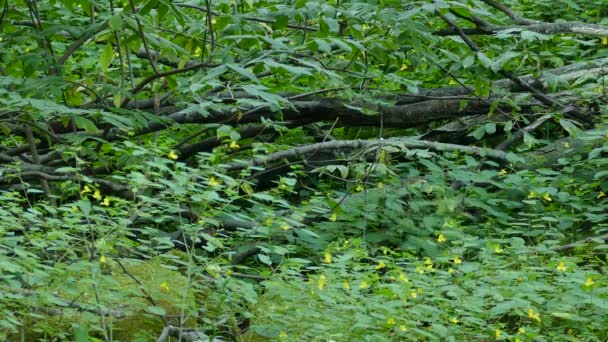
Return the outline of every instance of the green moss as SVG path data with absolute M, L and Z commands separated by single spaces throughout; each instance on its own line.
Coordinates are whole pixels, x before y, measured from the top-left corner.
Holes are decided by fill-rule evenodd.
M 114 313 L 120 313 L 119 317 L 105 316 L 106 329 L 112 334 L 112 341 L 154 341 L 163 330 L 163 322 L 159 317 L 150 313 L 149 307 L 153 306 L 148 299 L 148 296 L 154 300 L 155 306 L 164 309 L 165 316 L 172 324 L 179 325 L 179 316 L 189 317 L 184 326 L 194 327 L 196 323 L 196 312 L 191 305 L 195 302 L 195 297 L 189 286 L 188 279 L 179 272 L 163 265 L 160 259 L 152 259 L 144 261 L 134 260 L 121 260 L 127 272 L 124 272 L 115 260 L 108 259 L 101 267 L 96 269 L 98 264 L 84 261 L 70 266 L 65 270 L 46 288 L 36 290 L 40 293 L 51 293 L 69 302 L 73 301 L 92 309 L 97 308 L 95 290 L 97 289 L 99 300 L 103 308 Z M 38 340 L 46 338 L 69 336 L 75 326 L 96 327 L 101 326 L 99 314 L 67 308 L 59 312 L 55 311 L 50 314 L 38 313 L 38 317 L 30 316 L 24 320 L 25 340 Z M 55 308 L 50 296 L 40 303 L 47 303 L 49 308 Z M 103 337 L 103 331 L 91 331 L 90 336 Z M 19 341 L 21 336 L 12 336 L 11 340 Z M 138 279 L 139 285 L 133 278 Z

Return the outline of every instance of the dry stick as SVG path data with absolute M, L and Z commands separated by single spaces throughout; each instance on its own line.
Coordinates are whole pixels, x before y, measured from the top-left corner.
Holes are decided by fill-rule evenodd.
M 608 240 L 608 234 L 605 234 L 601 235 L 587 238 L 576 242 L 565 245 L 555 247 L 556 250 L 561 251 L 569 250 L 597 240 Z
M 499 71 L 500 74 L 508 78 L 517 85 L 531 93 L 533 97 L 534 97 L 544 104 L 550 107 L 555 106 L 564 112 L 565 114 L 571 112 L 582 119 L 585 115 L 572 106 L 566 106 L 533 87 L 514 74 L 501 68 Z M 455 24 L 452 20 L 441 14 L 439 10 L 436 10 L 436 14 L 442 18 L 452 29 L 458 33 L 458 34 L 472 51 L 485 55 L 475 43 L 464 33 L 460 27 Z
M 71 55 L 87 41 L 105 28 L 108 22 L 107 20 L 103 22 L 96 24 L 91 27 L 84 33 L 82 37 L 75 42 L 68 48 L 57 62 L 59 65 L 63 65 Z
M 542 116 L 529 125 L 518 131 L 509 138 L 504 141 L 494 148 L 500 150 L 506 150 L 515 143 L 520 141 L 524 136 L 524 134 L 529 133 L 535 130 L 542 125 L 547 121 L 553 117 L 552 115 L 548 114 Z
M 26 136 L 32 154 L 33 160 L 35 164 L 40 164 L 40 158 L 37 150 L 32 131 L 31 127 L 28 124 L 25 128 Z M 50 189 L 49 185 L 46 179 L 40 179 L 41 183 L 44 190 L 45 194 L 52 206 L 55 206 L 54 200 L 51 196 Z
M 539 24 L 543 22 L 539 21 L 527 19 L 517 14 L 507 7 L 501 3 L 495 0 L 480 0 L 490 6 L 495 8 L 504 13 L 510 18 L 517 24 L 522 25 L 526 25 Z
M 152 57 L 150 53 L 141 22 L 138 16 L 137 15 L 137 11 L 133 0 L 129 0 L 130 5 L 136 22 L 139 34 L 142 40 L 143 44 L 145 50 L 148 55 L 151 65 L 155 74 L 158 74 L 159 72 L 157 68 L 156 62 Z
M 285 158 L 287 159 L 322 150 L 343 149 L 355 149 L 365 147 L 370 147 L 387 145 L 400 146 L 407 148 L 416 149 L 427 148 L 436 151 L 459 151 L 465 153 L 481 156 L 487 156 L 493 159 L 508 162 L 507 153 L 498 150 L 452 144 L 434 142 L 414 139 L 410 138 L 390 138 L 392 139 L 356 140 L 346 140 L 325 142 L 302 146 L 274 153 L 265 157 L 255 158 L 248 162 L 235 162 L 228 165 L 227 169 L 233 171 L 264 164 Z

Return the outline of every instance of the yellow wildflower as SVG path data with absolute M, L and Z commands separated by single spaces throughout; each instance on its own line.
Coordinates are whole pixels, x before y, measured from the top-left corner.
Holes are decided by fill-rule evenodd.
M 364 289 L 369 288 L 369 284 L 366 282 L 368 281 L 362 280 L 359 286 L 360 289 Z
M 556 268 L 558 271 L 565 272 L 567 269 L 567 267 L 566 267 L 564 262 L 562 261 L 561 260 Z
M 284 339 L 288 337 L 287 333 L 286 333 L 283 331 L 281 331 L 279 335 L 279 338 Z
M 408 65 L 404 64 L 403 63 L 400 69 L 400 71 L 403 71 L 408 70 L 409 66 L 408 68 Z
M 355 187 L 355 191 L 360 192 L 364 189 L 363 186 L 364 185 L 359 184 Z
M 164 282 L 161 282 L 159 286 L 162 291 L 169 291 L 170 289 L 168 283 L 166 281 L 162 281 Z
M 71 206 L 70 209 L 71 212 L 78 212 L 79 210 L 77 206 Z
M 461 258 L 457 257 L 456 256 L 453 260 L 454 264 L 458 265 L 462 264 L 462 262 Z
M 93 197 L 97 200 L 101 200 L 102 198 L 101 192 L 97 189 L 96 189 L 93 195 Z
M 228 147 L 230 149 L 237 149 L 241 147 L 235 142 L 237 141 L 231 141 Z
M 601 45 L 606 46 L 608 46 L 608 37 L 602 37 L 601 40 Z
M 362 28 L 363 31 L 368 30 L 370 28 L 369 25 L 365 24 L 363 24 L 361 28 Z
M 400 331 L 403 332 L 407 331 L 407 327 L 404 325 L 400 325 L 399 328 Z
M 537 193 L 535 191 L 531 191 L 527 197 L 529 199 L 533 199 L 537 197 Z
M 500 170 L 499 175 L 504 175 L 508 174 L 508 171 L 507 170 L 503 168 L 503 169 Z
M 518 330 L 518 334 L 525 334 L 526 332 L 527 331 L 523 328 L 521 326 Z
M 565 142 L 563 145 L 564 147 L 568 149 L 569 147 L 570 149 L 570 146 L 568 142 Z
M 107 258 L 103 255 L 102 255 L 99 260 L 101 263 L 105 263 L 107 262 Z
M 422 288 L 418 288 L 417 290 L 418 294 L 422 294 L 423 293 L 423 289 Z
M 391 317 L 389 317 L 386 322 L 389 325 L 394 325 L 396 322 L 395 318 Z
M 495 332 L 495 338 L 498 339 L 499 339 L 502 333 L 500 329 L 496 329 Z
M 420 274 L 424 274 L 424 271 L 420 265 L 416 267 L 416 272 Z
M 381 261 L 376 265 L 375 269 L 378 270 L 382 269 L 386 267 L 385 263 L 382 261 Z
M 324 275 L 320 275 L 318 281 L 317 285 L 318 285 L 319 290 L 323 290 L 324 287 L 326 283 L 326 277 Z
M 376 184 L 378 188 L 384 188 L 384 184 L 381 182 L 379 182 Z
M 289 225 L 285 223 L 284 223 L 279 227 L 283 230 L 286 231 L 290 229 Z
M 432 267 L 433 263 L 430 257 L 426 257 L 424 261 L 424 264 L 428 266 L 429 265 L 431 265 Z
M 330 253 L 331 252 L 325 252 L 324 257 L 323 263 L 324 261 L 324 263 L 328 263 L 328 264 L 332 262 L 332 257 Z
M 329 218 L 329 219 L 331 222 L 335 222 L 337 219 L 337 214 L 334 212 Z
M 449 274 L 454 274 L 455 272 L 456 271 L 452 268 L 449 268 L 448 271 Z
M 417 298 L 417 294 L 418 295 L 416 291 L 415 290 L 411 290 L 410 292 L 410 296 L 413 298 Z
M 409 279 L 404 275 L 406 274 L 401 273 L 399 276 L 399 280 L 405 283 L 409 283 Z
M 217 181 L 215 177 L 210 177 L 209 180 L 209 184 L 211 187 L 215 187 L 219 185 L 219 182 Z
M 591 287 L 594 283 L 593 279 L 591 277 L 587 277 L 585 282 L 584 285 L 584 286 L 589 287 Z
M 87 185 L 85 185 L 83 189 L 80 193 L 81 193 L 81 195 L 88 193 L 92 191 L 90 187 Z
M 268 226 L 272 225 L 273 221 L 274 220 L 270 217 L 269 217 L 265 219 L 264 224 Z
M 500 254 L 504 252 L 504 251 L 501 247 L 500 245 L 495 245 L 493 249 L 496 254 Z
M 515 342 L 522 342 L 522 340 L 520 338 L 516 337 L 514 341 Z
M 177 160 L 178 158 L 178 154 L 173 150 L 171 150 L 168 154 L 168 158 L 172 159 L 173 160 Z
M 110 206 L 110 201 L 109 197 L 106 196 L 103 201 L 101 205 L 106 206 Z
M 450 79 L 448 82 L 449 85 L 456 85 L 457 83 L 454 79 Z
M 596 198 L 596 199 L 600 199 L 604 197 L 606 197 L 606 193 L 605 193 L 602 191 L 600 191 Z
M 348 282 L 347 281 L 343 281 L 342 286 L 343 284 L 343 288 L 346 290 L 349 290 L 350 288 L 350 286 Z
M 450 322 L 454 324 L 458 324 L 459 322 L 460 321 L 456 318 L 452 318 L 451 317 Z
M 539 313 L 535 313 L 533 309 L 531 307 L 528 311 L 528 316 L 529 318 L 540 322 L 540 315 Z
M 437 238 L 437 242 L 442 243 L 446 241 L 446 240 L 445 236 L 441 233 L 440 233 Z
M 549 195 L 551 194 L 545 193 L 542 195 L 542 199 L 548 202 L 551 202 L 552 200 L 551 196 Z

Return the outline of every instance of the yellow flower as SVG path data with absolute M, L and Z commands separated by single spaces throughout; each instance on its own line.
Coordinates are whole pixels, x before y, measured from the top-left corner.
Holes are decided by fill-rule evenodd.
M 460 321 L 456 318 L 452 318 L 451 317 L 450 322 L 454 324 L 458 324 L 459 322 Z
M 81 195 L 88 193 L 92 191 L 90 187 L 87 185 L 85 185 L 83 189 L 80 193 L 81 193 Z
M 551 202 L 552 200 L 551 196 L 549 195 L 551 194 L 545 193 L 542 195 L 542 199 L 548 202 Z
M 320 275 L 317 283 L 319 290 L 323 290 L 324 287 L 326 283 L 326 277 L 324 275 Z
M 232 270 L 227 270 L 225 274 L 229 277 L 230 276 L 234 273 Z
M 166 281 L 162 281 L 164 282 L 161 282 L 159 286 L 161 290 L 165 291 L 169 291 L 170 289 L 168 283 Z
M 286 231 L 290 229 L 289 225 L 285 223 L 284 223 L 279 227 L 283 230 Z
M 566 142 L 562 145 L 567 149 L 571 147 L 570 146 L 568 142 Z
M 77 206 L 71 206 L 70 209 L 71 212 L 78 212 L 79 210 Z
M 564 262 L 562 261 L 561 260 L 556 268 L 558 271 L 565 272 L 567 269 L 567 267 L 566 267 Z
M 172 159 L 173 160 L 177 160 L 178 158 L 178 157 L 177 153 L 173 150 L 171 150 L 168 154 L 168 158 Z
M 540 315 L 539 313 L 535 313 L 533 309 L 531 307 L 528 311 L 528 316 L 529 318 L 540 322 Z
M 424 264 L 427 265 L 433 265 L 433 263 L 430 257 L 426 257 L 424 261 Z
M 211 187 L 215 187 L 219 185 L 219 182 L 217 181 L 215 177 L 210 177 L 209 180 L 209 184 Z
M 449 274 L 454 274 L 455 272 L 456 271 L 452 268 L 449 268 L 448 271 Z
M 522 342 L 522 340 L 520 338 L 516 337 L 514 341 L 515 342 Z
M 495 338 L 498 339 L 499 339 L 502 333 L 500 329 L 496 329 L 495 332 Z
M 399 280 L 405 283 L 409 283 L 409 279 L 404 275 L 406 274 L 401 273 L 399 276 Z
M 268 226 L 272 225 L 273 221 L 274 220 L 270 217 L 268 217 L 264 222 L 264 224 Z
M 386 267 L 385 263 L 382 261 L 381 261 L 376 265 L 375 269 L 378 270 L 382 269 Z
M 335 222 L 337 219 L 337 214 L 334 212 L 329 218 L 329 219 L 331 222 Z
M 107 258 L 103 255 L 102 255 L 99 260 L 101 263 L 105 263 L 107 262 Z
M 605 193 L 602 191 L 600 191 L 596 198 L 596 199 L 600 199 L 604 197 L 606 197 L 606 193 Z
M 384 188 L 384 184 L 381 182 L 379 182 L 376 184 L 378 188 Z
M 287 338 L 288 337 L 287 333 L 286 333 L 283 331 L 281 331 L 279 335 L 280 338 L 283 339 Z
M 332 262 L 332 257 L 330 253 L 331 252 L 325 252 L 324 257 L 323 263 L 324 261 L 324 263 L 328 263 L 328 264 Z
M 409 66 L 408 68 L 408 65 L 404 64 L 403 63 L 400 69 L 400 71 L 403 71 L 408 70 Z
M 442 243 L 446 241 L 446 240 L 445 236 L 441 233 L 440 233 L 437 238 L 437 242 Z
M 458 265 L 462 264 L 462 262 L 461 258 L 457 257 L 456 256 L 453 260 L 454 264 Z
M 454 79 L 450 79 L 448 82 L 449 85 L 456 85 L 457 83 Z
M 503 253 L 505 251 L 499 246 L 501 245 L 496 245 L 495 247 L 494 245 L 493 251 L 494 249 L 494 253 L 499 254 Z
M 504 175 L 508 174 L 508 171 L 505 169 L 501 169 L 499 173 L 499 175 Z
M 608 37 L 602 37 L 601 40 L 601 45 L 606 46 L 608 46 Z
M 391 317 L 389 317 L 386 322 L 389 325 L 394 325 L 396 322 L 395 318 Z
M 362 280 L 359 286 L 360 289 L 364 289 L 369 288 L 369 284 L 364 280 Z
M 241 147 L 235 142 L 237 141 L 231 141 L 228 147 L 230 149 L 237 149 Z
M 363 185 L 359 184 L 355 187 L 355 191 L 357 192 L 361 192 L 364 188 Z
M 423 289 L 422 288 L 418 288 L 417 290 L 418 294 L 422 294 L 423 293 Z
M 525 334 L 526 332 L 526 330 L 525 329 L 520 327 L 518 330 L 518 334 Z
M 103 201 L 101 205 L 106 206 L 110 206 L 110 201 L 109 197 L 106 196 Z
M 342 284 L 344 289 L 349 290 L 350 288 L 350 286 L 348 282 L 347 281 L 343 281 L 343 283 Z
M 593 285 L 594 283 L 593 279 L 591 277 L 587 277 L 585 282 L 584 285 L 584 286 L 589 287 Z
M 96 189 L 93 195 L 93 197 L 97 200 L 101 200 L 102 198 L 101 192 L 97 189 Z
M 417 298 L 417 293 L 416 291 L 412 289 L 410 292 L 410 296 L 413 298 Z
M 364 31 L 369 29 L 369 27 L 367 24 L 363 24 L 361 28 L 362 28 L 363 32 Z
M 211 21 L 211 24 L 214 25 L 215 25 L 217 21 L 216 20 L 214 17 Z
M 527 197 L 528 199 L 532 199 L 537 197 L 537 193 L 535 191 L 531 191 Z
M 416 267 L 416 272 L 420 274 L 424 274 L 424 271 L 420 265 Z
M 400 331 L 403 332 L 407 331 L 407 327 L 404 325 L 400 325 L 399 328 Z

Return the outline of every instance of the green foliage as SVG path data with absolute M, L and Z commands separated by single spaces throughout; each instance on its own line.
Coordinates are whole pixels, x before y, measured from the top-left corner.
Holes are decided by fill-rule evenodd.
M 565 33 L 553 34 L 514 25 L 511 17 L 482 1 L 215 1 L 182 3 L 163 0 L 77 1 L 0 1 L 0 226 L 0 340 L 153 341 L 166 333 L 195 334 L 200 340 L 277 341 L 446 341 L 492 340 L 525 341 L 606 341 L 608 321 L 608 219 L 608 146 L 605 119 L 607 36 Z M 502 2 L 525 18 L 553 22 L 566 20 L 608 25 L 608 8 L 604 0 L 539 2 L 507 0 Z M 481 21 L 509 28 L 472 36 L 481 51 L 473 51 L 460 36 L 444 32 L 447 26 L 438 13 L 465 27 Z M 530 84 L 562 104 L 550 106 L 501 77 L 508 74 L 543 76 Z M 427 138 L 428 148 L 407 149 L 385 144 L 387 137 Z M 490 160 L 486 150 L 518 135 L 504 160 Z M 352 139 L 353 143 L 333 150 L 316 149 L 303 153 L 293 148 Z M 454 152 L 442 152 L 432 146 L 437 139 L 457 144 Z M 541 118 L 546 124 L 537 130 L 521 131 Z M 356 139 L 378 139 L 379 144 L 361 147 Z M 576 116 L 573 108 L 589 109 L 590 119 Z M 479 153 L 468 155 L 463 145 L 479 147 Z M 466 125 L 465 114 L 482 119 Z

